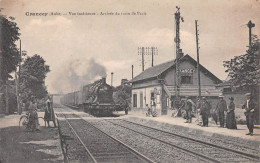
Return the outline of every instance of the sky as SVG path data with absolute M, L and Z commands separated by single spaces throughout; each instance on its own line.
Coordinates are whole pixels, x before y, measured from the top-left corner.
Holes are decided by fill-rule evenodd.
M 255 25 L 251 33 L 260 36 L 260 4 L 259 0 L 220 0 L 216 1 L 204 0 L 127 0 L 80 0 L 76 1 L 70 0 L 0 0 L 0 8 L 4 8 L 1 12 L 6 15 L 16 17 L 15 21 L 20 29 L 22 44 L 22 49 L 27 51 L 28 56 L 32 56 L 35 54 L 42 56 L 50 67 L 51 72 L 47 74 L 46 83 L 49 93 L 66 93 L 76 90 L 81 86 L 99 79 L 103 76 L 107 76 L 107 83 L 111 85 L 111 72 L 113 72 L 113 86 L 118 86 L 123 78 L 131 79 L 132 72 L 131 65 L 134 65 L 134 77 L 142 72 L 141 61 L 141 57 L 138 53 L 138 47 L 157 47 L 158 53 L 154 58 L 155 65 L 171 60 L 175 59 L 175 45 L 174 41 L 175 33 L 175 25 L 174 14 L 176 11 L 176 5 L 180 7 L 181 16 L 185 19 L 180 26 L 180 31 L 181 47 L 184 53 L 196 59 L 195 20 L 198 20 L 200 55 L 200 63 L 219 78 L 224 81 L 227 77 L 223 65 L 223 61 L 229 60 L 235 56 L 245 54 L 248 45 L 249 31 L 246 25 L 250 19 Z M 151 67 L 151 56 L 145 55 L 145 69 Z M 76 15 L 82 12 L 96 14 L 94 15 Z M 47 15 L 41 14 L 33 16 L 34 13 L 47 13 Z M 117 13 L 121 15 L 114 15 Z

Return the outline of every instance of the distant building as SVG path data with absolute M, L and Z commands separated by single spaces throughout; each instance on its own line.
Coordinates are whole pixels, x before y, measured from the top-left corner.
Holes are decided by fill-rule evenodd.
M 169 109 L 173 107 L 173 103 L 176 99 L 175 72 L 175 60 L 170 61 L 147 69 L 135 77 L 130 81 L 132 84 L 132 110 L 140 110 L 145 108 L 146 104 L 151 105 L 153 100 L 156 104 L 156 109 L 158 113 L 162 115 L 166 115 Z M 180 89 L 180 97 L 189 96 L 195 101 L 198 95 L 198 81 L 197 62 L 193 58 L 188 55 L 180 57 L 180 62 L 179 66 L 180 72 Z M 208 97 L 211 101 L 215 102 L 218 96 L 222 93 L 221 89 L 216 88 L 216 85 L 222 82 L 222 81 L 200 64 L 201 91 L 201 95 Z

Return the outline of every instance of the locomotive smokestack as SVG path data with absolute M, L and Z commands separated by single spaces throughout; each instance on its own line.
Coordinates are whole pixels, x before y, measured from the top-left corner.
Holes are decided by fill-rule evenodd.
M 106 84 L 106 77 L 102 77 L 102 83 L 105 84 Z
M 111 72 L 111 86 L 113 86 L 113 74 L 115 73 Z

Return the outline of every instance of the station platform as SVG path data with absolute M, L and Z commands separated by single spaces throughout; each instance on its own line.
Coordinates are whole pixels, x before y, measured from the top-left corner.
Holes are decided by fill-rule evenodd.
M 23 130 L 19 129 L 19 120 L 21 115 L 16 114 L 6 115 L 2 114 L 0 117 L 0 162 L 37 162 L 41 163 L 48 162 L 63 162 L 63 156 L 62 151 L 60 145 L 60 139 L 59 135 L 58 128 L 54 128 L 52 123 L 50 121 L 50 127 L 45 127 L 44 119 L 39 119 L 40 127 L 39 126 L 40 132 L 30 132 Z M 44 112 L 38 112 L 38 117 L 44 117 Z
M 185 123 L 186 121 L 187 120 L 181 117 L 172 117 L 169 115 L 162 116 L 156 117 L 146 117 L 145 113 L 139 112 L 129 112 L 128 115 L 123 115 L 126 113 L 122 112 L 118 112 L 121 118 L 125 118 L 130 120 L 133 119 L 142 119 L 142 121 L 147 121 L 151 122 L 154 126 L 173 125 L 177 126 L 181 129 L 191 132 L 195 132 L 199 134 L 204 135 L 216 137 L 230 137 L 239 138 L 251 141 L 255 141 L 260 142 L 260 125 L 255 125 L 254 130 L 254 136 L 246 135 L 249 132 L 246 124 L 244 125 L 237 124 L 237 129 L 234 129 L 220 128 L 219 125 L 216 125 L 212 118 L 209 118 L 209 126 L 207 127 L 202 127 L 198 125 L 195 118 L 192 119 L 192 123 Z

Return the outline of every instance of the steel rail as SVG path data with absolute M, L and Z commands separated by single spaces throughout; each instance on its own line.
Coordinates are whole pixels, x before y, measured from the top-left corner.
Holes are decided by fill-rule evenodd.
M 67 145 L 65 143 L 65 141 L 63 137 L 62 136 L 60 127 L 58 127 L 59 137 L 60 137 L 60 141 L 62 152 L 64 156 L 64 161 L 65 163 L 69 163 L 69 161 L 70 163 L 69 158 L 67 154 Z M 59 121 L 57 121 L 58 126 L 60 126 Z M 64 143 L 66 146 L 64 148 Z
M 260 157 L 255 155 L 239 151 L 229 148 L 214 144 L 206 142 L 203 142 L 203 141 L 192 138 L 187 137 L 180 135 L 170 132 L 162 130 L 147 126 L 140 124 L 125 120 L 121 119 L 119 119 L 128 123 L 130 123 L 143 127 L 150 129 L 151 129 L 162 132 L 172 135 L 187 139 L 193 141 L 205 144 L 211 146 L 222 149 L 233 152 L 239 154 L 246 156 L 250 158 L 258 159 L 259 161 Z
M 84 143 L 78 135 L 74 129 L 69 122 L 66 117 L 63 113 L 61 113 L 64 117 L 69 126 L 72 131 L 72 132 L 80 142 L 83 146 L 92 160 L 93 162 L 97 163 L 96 159 L 94 157 L 90 152 L 88 148 L 86 147 Z
M 115 142 L 120 144 L 124 147 L 130 152 L 134 154 L 136 156 L 146 161 L 147 162 L 152 163 L 156 163 L 149 158 L 145 156 L 139 152 L 129 146 L 121 141 L 109 135 L 101 130 L 90 123 L 85 119 L 82 118 L 78 115 L 74 114 L 73 115 L 80 118 L 85 121 L 88 125 L 92 127 L 96 130 L 100 132 L 106 136 L 111 139 Z M 76 133 L 76 132 L 73 128 L 69 123 L 67 119 L 66 120 L 70 126 L 71 129 Z M 77 134 L 77 137 L 84 146 L 85 147 L 84 143 L 83 142 L 79 137 Z M 64 114 L 62 115 L 66 118 Z M 93 158 L 95 157 L 92 154 Z
M 211 162 L 221 163 L 221 161 L 215 159 L 204 155 L 199 153 L 197 153 L 193 151 L 179 146 L 165 141 L 151 136 L 138 131 L 132 129 L 116 123 L 112 122 L 108 120 L 104 120 L 118 126 L 125 128 L 129 130 L 137 133 L 150 138 L 161 142 L 165 144 L 167 144 L 174 147 L 187 152 L 201 157 L 208 160 L 213 161 Z M 157 130 L 161 132 L 163 131 Z M 150 128 L 149 126 L 148 128 Z M 151 129 L 153 129 L 152 127 Z M 184 138 L 186 138 L 185 136 Z
M 136 156 L 150 163 L 155 163 L 154 161 L 147 157 L 142 154 L 126 144 L 121 141 L 120 140 L 113 137 L 109 135 L 103 131 L 93 125 L 85 119 L 83 119 L 86 123 L 103 134 L 107 136 L 107 137 L 120 144 L 124 146 L 122 147 L 126 147 L 128 150 L 129 151 L 135 155 Z
M 151 136 L 140 132 L 127 127 L 121 125 L 110 121 L 108 120 L 104 120 L 118 126 L 122 127 L 134 132 L 142 135 L 155 140 L 159 141 L 163 143 L 174 147 L 187 152 L 201 157 L 208 160 L 213 161 L 211 162 L 221 163 L 221 162 L 217 160 L 203 155 L 195 152 L 191 150 L 189 150 L 185 148 L 183 148 L 179 146 L 173 144 L 157 138 Z

